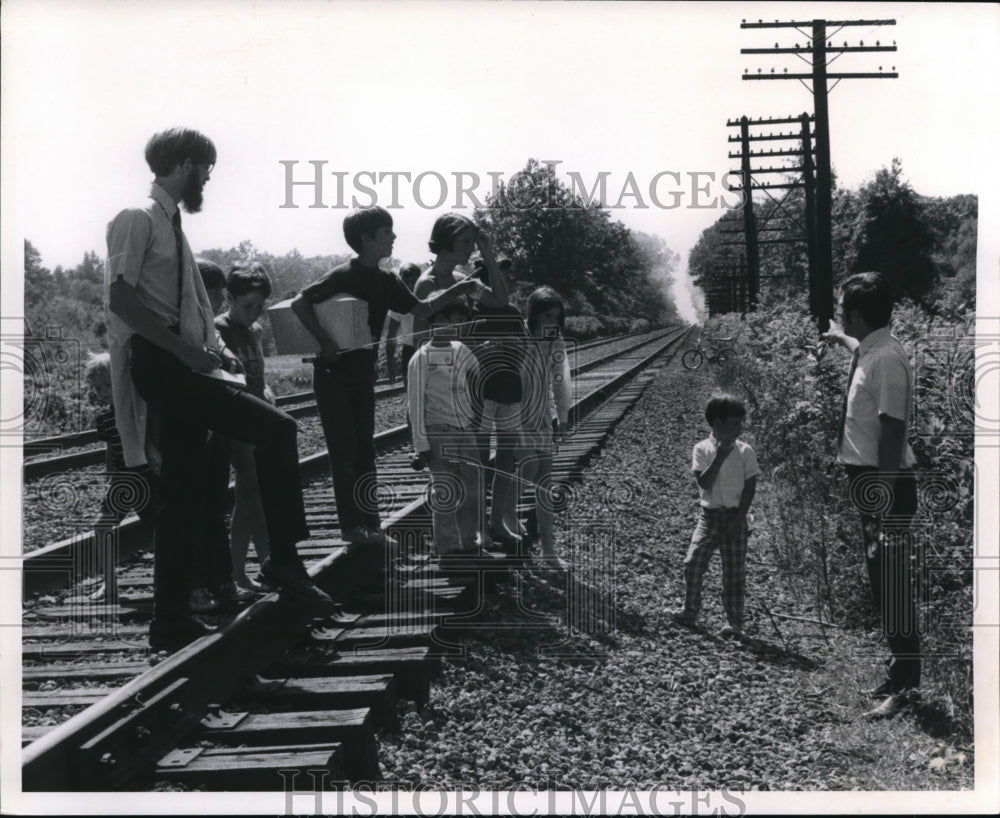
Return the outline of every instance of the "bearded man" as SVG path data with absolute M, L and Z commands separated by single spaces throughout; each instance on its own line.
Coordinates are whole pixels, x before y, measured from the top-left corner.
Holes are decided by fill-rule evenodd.
M 193 254 L 182 231 L 179 204 L 190 214 L 200 211 L 205 183 L 210 179 L 217 155 L 211 139 L 192 129 L 175 128 L 155 134 L 146 145 L 145 158 L 155 177 L 146 203 L 121 211 L 108 225 L 105 294 L 116 418 L 128 466 L 145 459 L 147 405 L 156 414 L 158 430 L 153 441 L 160 453 L 162 490 L 154 528 L 154 614 L 149 633 L 153 650 L 176 650 L 211 630 L 191 614 L 188 602 L 193 549 L 201 542 L 208 492 L 204 467 L 208 431 L 255 445 L 257 472 L 271 543 L 271 555 L 261 568 L 261 577 L 295 600 L 321 608 L 333 608 L 332 600 L 312 583 L 297 554 L 296 543 L 308 537 L 298 466 L 297 426 L 291 417 L 221 376 L 225 363 L 216 335 L 213 312 Z

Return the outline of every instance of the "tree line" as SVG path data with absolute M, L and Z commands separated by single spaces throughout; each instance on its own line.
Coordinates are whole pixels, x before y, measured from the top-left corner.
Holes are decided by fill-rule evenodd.
M 832 252 L 835 284 L 857 271 L 878 270 L 890 278 L 901 297 L 909 298 L 931 314 L 953 316 L 975 305 L 976 249 L 978 209 L 976 196 L 928 197 L 919 195 L 903 178 L 901 161 L 895 157 L 888 168 L 884 166 L 856 190 L 835 188 L 832 205 Z M 783 199 L 755 203 L 755 221 L 769 230 L 758 235 L 761 240 L 780 239 L 782 243 L 760 244 L 761 297 L 764 302 L 780 300 L 808 291 L 808 256 L 804 239 L 805 196 L 801 189 L 794 189 Z M 742 210 L 729 211 L 701 235 L 690 256 L 689 269 L 694 282 L 705 290 L 721 284 L 739 267 L 742 237 Z

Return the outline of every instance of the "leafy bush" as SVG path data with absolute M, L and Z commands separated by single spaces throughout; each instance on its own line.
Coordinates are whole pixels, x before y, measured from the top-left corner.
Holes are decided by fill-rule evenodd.
M 565 323 L 565 331 L 566 335 L 577 340 L 587 340 L 598 336 L 602 330 L 601 322 L 596 318 L 592 316 L 567 316 Z
M 772 492 L 762 492 L 757 514 L 770 529 L 774 554 L 768 556 L 788 579 L 788 592 L 808 611 L 850 627 L 875 627 L 878 618 L 870 600 L 858 519 L 847 498 L 846 478 L 835 464 L 837 432 L 849 359 L 844 349 L 822 349 L 804 304 L 784 303 L 748 315 L 733 346 L 737 354 L 724 366 L 723 377 L 733 390 L 745 397 L 749 410 L 747 437 L 752 440 Z M 972 584 L 974 340 L 970 334 L 971 311 L 957 322 L 933 317 L 911 303 L 902 303 L 894 312 L 893 331 L 907 349 L 914 364 L 916 383 L 911 443 L 917 456 L 920 508 L 914 523 L 915 538 L 924 552 L 918 585 L 927 668 L 926 693 L 948 706 L 955 723 L 971 732 Z M 718 322 L 713 334 L 723 335 L 725 326 Z

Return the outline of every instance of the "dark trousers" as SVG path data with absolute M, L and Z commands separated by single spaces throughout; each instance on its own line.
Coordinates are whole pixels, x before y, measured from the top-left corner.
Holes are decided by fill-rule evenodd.
M 226 518 L 229 511 L 228 492 L 230 470 L 229 447 L 229 437 L 213 432 L 208 439 L 205 452 L 204 475 L 206 488 L 202 529 L 203 542 L 194 550 L 191 588 L 206 587 L 214 589 L 232 579 L 232 562 Z
M 295 543 L 308 537 L 298 465 L 297 426 L 290 416 L 241 389 L 191 371 L 172 355 L 137 335 L 132 338 L 131 369 L 133 381 L 140 396 L 158 411 L 160 427 L 158 441 L 162 459 L 160 503 L 155 525 L 154 544 L 154 616 L 176 616 L 187 612 L 191 573 L 194 566 L 194 549 L 204 542 L 203 528 L 210 489 L 206 474 L 207 430 L 218 432 L 230 438 L 255 444 L 258 479 L 271 543 L 272 561 L 282 565 L 298 560 Z
M 889 666 L 888 676 L 893 692 L 919 687 L 921 670 L 920 645 L 914 587 L 913 545 L 910 524 L 917 509 L 917 487 L 914 471 L 898 472 L 891 493 L 875 468 L 847 466 L 851 500 L 860 513 L 872 599 L 882 619 L 883 628 L 892 656 Z
M 404 345 L 401 347 L 400 358 L 400 363 L 402 376 L 402 380 L 404 387 L 408 387 L 408 369 L 409 363 L 413 356 L 416 350 L 414 346 Z
M 317 366 L 314 371 L 314 389 L 321 422 L 327 443 L 337 512 L 342 533 L 362 525 L 378 529 L 380 524 L 376 493 L 377 481 L 374 437 L 375 417 L 374 371 L 369 375 L 355 375 L 329 371 Z

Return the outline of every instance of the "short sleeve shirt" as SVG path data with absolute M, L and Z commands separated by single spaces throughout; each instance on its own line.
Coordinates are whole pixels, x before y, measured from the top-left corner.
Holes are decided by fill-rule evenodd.
M 240 361 L 244 368 L 248 391 L 255 396 L 263 399 L 265 386 L 264 373 L 264 363 L 260 341 L 262 329 L 258 323 L 248 326 L 231 321 L 227 314 L 216 317 L 215 325 L 226 346 Z
M 707 490 L 701 488 L 700 505 L 706 508 L 734 508 L 739 505 L 746 480 L 759 475 L 759 469 L 755 453 L 750 445 L 741 440 L 737 439 L 735 446 L 723 463 L 711 488 Z M 692 457 L 692 471 L 697 474 L 706 471 L 713 462 L 718 448 L 718 441 L 711 435 L 694 446 Z
M 362 265 L 356 258 L 336 268 L 302 290 L 303 297 L 312 304 L 320 303 L 334 296 L 344 294 L 363 300 L 368 304 L 369 322 L 372 338 L 377 339 L 381 337 L 385 320 L 389 310 L 404 314 L 411 312 L 419 302 L 417 298 L 396 275 L 380 269 Z M 377 355 L 377 349 L 358 349 L 344 353 L 330 366 L 331 370 L 352 374 L 373 374 Z
M 838 457 L 839 462 L 850 465 L 878 467 L 878 448 L 881 431 L 880 414 L 907 422 L 913 394 L 913 372 L 906 352 L 898 340 L 892 336 L 888 327 L 883 327 L 867 334 L 858 346 L 858 362 L 849 388 L 843 438 Z M 900 468 L 910 468 L 916 460 L 908 441 L 904 446 Z

